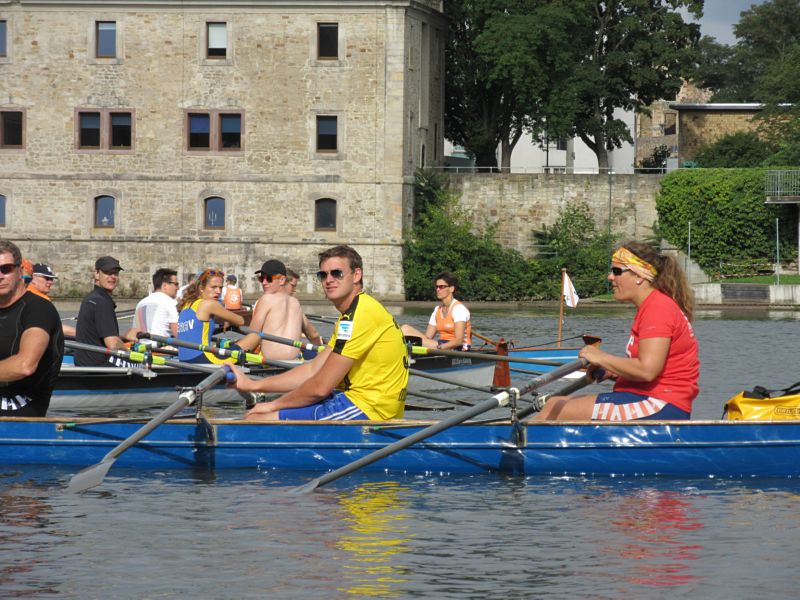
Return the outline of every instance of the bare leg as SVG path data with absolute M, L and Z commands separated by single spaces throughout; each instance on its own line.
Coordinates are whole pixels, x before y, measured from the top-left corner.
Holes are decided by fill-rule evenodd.
M 275 421 L 279 420 L 279 415 L 277 410 L 269 410 L 269 403 L 259 403 L 252 409 L 247 412 L 245 416 L 245 420 L 252 421 Z
M 577 421 L 590 420 L 592 416 L 596 394 L 591 395 L 573 396 L 555 396 L 549 399 L 542 410 L 538 414 L 531 418 L 531 421 L 552 421 L 556 420 L 565 421 Z

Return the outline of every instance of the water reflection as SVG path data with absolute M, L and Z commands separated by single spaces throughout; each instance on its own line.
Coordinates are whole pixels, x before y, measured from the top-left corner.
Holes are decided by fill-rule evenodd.
M 340 507 L 339 516 L 347 526 L 336 546 L 345 553 L 345 564 L 342 576 L 347 585 L 338 590 L 359 597 L 398 597 L 405 594 L 403 584 L 408 582 L 408 568 L 402 565 L 399 559 L 408 549 L 408 544 L 412 537 L 408 515 L 409 504 L 405 496 L 410 489 L 396 482 L 368 482 L 341 496 L 339 502 Z

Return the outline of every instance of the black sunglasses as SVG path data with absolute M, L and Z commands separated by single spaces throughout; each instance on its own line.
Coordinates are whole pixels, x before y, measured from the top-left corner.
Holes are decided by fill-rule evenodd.
M 276 279 L 280 277 L 285 277 L 282 275 L 276 274 L 272 274 L 266 275 L 262 274 L 257 278 L 262 282 L 266 280 L 267 283 L 271 283 Z
M 8 263 L 0 265 L 0 273 L 5 274 L 3 275 L 9 274 L 19 267 L 19 263 Z
M 319 270 L 316 274 L 317 279 L 321 282 L 325 281 L 329 275 L 333 277 L 338 280 L 344 279 L 345 272 L 341 269 L 333 269 L 330 271 L 325 271 Z
M 628 272 L 632 269 L 616 267 L 612 267 L 611 269 L 611 273 L 616 277 L 617 277 L 621 276 L 624 272 Z

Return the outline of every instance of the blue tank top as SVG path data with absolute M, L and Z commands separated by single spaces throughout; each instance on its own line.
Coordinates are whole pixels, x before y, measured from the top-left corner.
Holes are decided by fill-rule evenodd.
M 215 329 L 215 322 L 212 315 L 208 321 L 201 321 L 197 316 L 196 311 L 203 299 L 198 299 L 179 313 L 178 324 L 178 339 L 184 341 L 199 345 L 213 345 L 211 338 Z M 221 364 L 232 361 L 219 358 L 212 354 L 188 348 L 178 347 L 178 359 L 184 362 Z

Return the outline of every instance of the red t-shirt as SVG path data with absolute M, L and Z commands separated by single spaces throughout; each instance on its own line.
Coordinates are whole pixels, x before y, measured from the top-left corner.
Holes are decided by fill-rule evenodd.
M 670 338 L 670 345 L 664 367 L 660 375 L 650 382 L 642 382 L 627 380 L 621 375 L 617 380 L 613 391 L 626 391 L 653 397 L 668 402 L 687 412 L 691 412 L 692 402 L 698 393 L 699 364 L 698 353 L 698 346 L 691 324 L 673 299 L 658 290 L 654 290 L 639 307 L 631 328 L 631 336 L 626 348 L 627 355 L 632 358 L 639 357 L 639 340 L 651 338 Z

